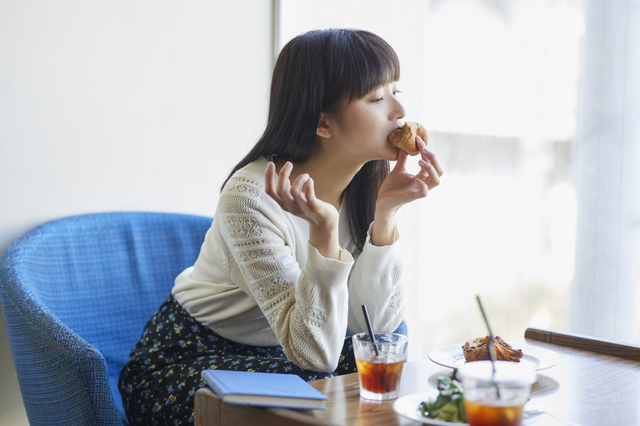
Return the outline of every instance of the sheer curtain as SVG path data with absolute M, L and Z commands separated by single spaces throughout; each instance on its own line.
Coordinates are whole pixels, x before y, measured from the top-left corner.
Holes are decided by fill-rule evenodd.
M 571 329 L 576 332 L 613 340 L 640 343 L 640 173 L 640 48 L 640 0 L 615 1 L 584 1 L 585 33 L 583 37 L 580 78 L 577 141 L 575 152 L 575 187 L 578 194 L 578 205 L 575 274 L 572 291 Z
M 306 1 L 280 0 L 280 46 L 297 34 L 316 28 L 343 27 L 363 28 L 381 35 L 398 51 L 402 66 L 400 86 L 408 120 L 420 121 L 429 129 L 430 143 L 446 170 L 440 187 L 430 193 L 427 199 L 404 208 L 399 221 L 406 261 L 407 313 L 411 343 L 409 358 L 425 358 L 430 350 L 486 334 L 475 301 L 475 294 L 481 295 L 496 334 L 506 339 L 520 338 L 529 325 L 583 333 L 616 340 L 639 341 L 638 263 L 639 216 L 638 159 L 638 6 L 639 0 L 617 2 L 562 0 L 433 0 L 429 1 L 339 0 Z

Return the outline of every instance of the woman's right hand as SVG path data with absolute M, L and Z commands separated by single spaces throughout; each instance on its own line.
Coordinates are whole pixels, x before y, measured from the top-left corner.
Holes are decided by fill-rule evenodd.
M 276 168 L 274 162 L 269 162 L 265 176 L 265 192 L 278 203 L 282 209 L 309 222 L 310 228 L 310 235 L 309 242 L 325 257 L 339 259 L 338 225 L 339 215 L 337 209 L 331 204 L 316 198 L 313 179 L 306 173 L 300 175 L 291 183 L 290 178 L 293 167 L 292 163 L 287 161 L 279 171 L 277 186 L 275 182 Z

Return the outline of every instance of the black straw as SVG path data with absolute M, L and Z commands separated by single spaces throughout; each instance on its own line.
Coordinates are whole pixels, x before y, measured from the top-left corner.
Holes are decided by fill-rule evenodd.
M 366 306 L 367 305 L 362 305 L 362 308 L 365 319 L 369 333 L 370 337 L 372 341 L 376 356 L 379 356 L 379 352 L 377 346 L 375 342 L 375 337 L 370 320 Z
M 476 295 L 477 302 L 481 313 L 487 328 L 489 335 L 487 344 L 488 344 L 489 353 L 492 366 L 492 381 L 495 382 L 495 366 L 496 356 L 494 344 L 494 338 L 486 315 L 483 308 L 479 295 Z M 496 388 L 498 399 L 500 398 L 500 392 L 496 383 Z

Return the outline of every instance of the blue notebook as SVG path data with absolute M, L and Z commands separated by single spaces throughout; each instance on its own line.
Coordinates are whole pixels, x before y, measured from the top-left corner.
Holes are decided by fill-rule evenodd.
M 220 399 L 228 403 L 245 405 L 279 407 L 306 409 L 324 409 L 324 403 L 327 397 L 297 375 L 226 370 L 203 370 L 202 377 L 210 388 L 217 394 Z

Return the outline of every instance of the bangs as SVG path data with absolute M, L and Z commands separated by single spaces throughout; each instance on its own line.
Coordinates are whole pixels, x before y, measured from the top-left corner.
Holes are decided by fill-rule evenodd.
M 360 99 L 375 89 L 382 86 L 400 80 L 400 64 L 396 53 L 390 45 L 377 35 L 366 31 L 352 30 L 335 30 L 333 39 L 329 43 L 332 48 L 327 53 L 329 57 L 326 62 L 326 71 L 333 83 L 329 85 L 326 95 L 323 110 L 331 109 L 341 97 L 345 96 L 351 101 Z

